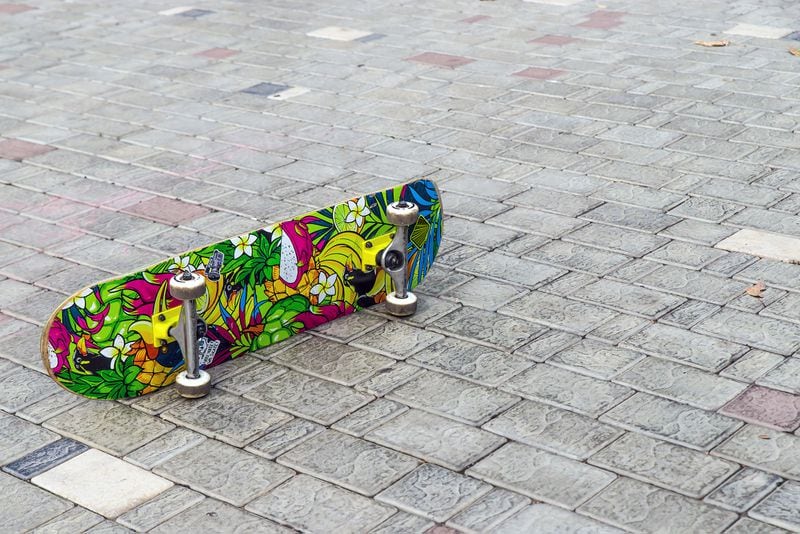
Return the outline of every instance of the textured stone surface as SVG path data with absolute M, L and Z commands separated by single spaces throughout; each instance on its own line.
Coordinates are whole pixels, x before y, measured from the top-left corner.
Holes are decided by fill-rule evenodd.
M 384 424 L 365 435 L 366 439 L 456 471 L 461 471 L 504 443 L 505 440 L 488 432 L 432 414 L 417 410 L 410 410 Z
M 301 419 L 294 419 L 253 442 L 245 449 L 249 451 L 272 460 L 286 451 L 319 433 L 323 431 L 324 427 L 315 423 Z
M 336 431 L 328 430 L 305 441 L 279 457 L 277 461 L 297 471 L 303 472 L 359 493 L 370 496 L 383 489 L 416 467 L 419 463 L 415 459 L 406 455 Z
M 695 328 L 698 332 L 704 333 L 733 341 L 780 354 L 788 355 L 800 348 L 800 325 L 778 320 L 730 310 L 723 310 L 698 324 Z
M 587 333 L 616 315 L 612 311 L 593 305 L 539 292 L 535 292 L 516 300 L 500 308 L 499 312 L 544 324 L 548 326 L 582 335 Z
M 654 319 L 675 307 L 683 303 L 683 300 L 675 296 L 640 287 L 632 286 L 609 280 L 602 280 L 580 289 L 572 295 L 576 298 L 588 301 L 622 311 L 650 319 Z
M 153 528 L 190 507 L 194 506 L 204 500 L 203 495 L 182 486 L 173 486 L 153 499 L 121 515 L 117 520 L 121 524 L 137 531 L 147 531 Z
M 613 481 L 615 476 L 609 472 L 525 445 L 511 442 L 469 469 L 466 473 L 491 483 L 526 495 L 534 499 L 569 508 L 575 508 Z
M 19 459 L 4 466 L 3 470 L 12 474 L 20 478 L 27 479 L 42 473 L 63 462 L 87 450 L 88 446 L 67 438 L 63 438 L 59 440 L 32 452 Z
M 530 503 L 528 498 L 513 492 L 501 489 L 495 489 L 490 492 L 450 520 L 447 525 L 462 531 L 472 533 L 490 530 L 510 516 Z
M 591 340 L 584 340 L 556 354 L 548 360 L 549 364 L 570 369 L 599 379 L 608 380 L 644 357 L 642 353 L 616 347 Z
M 748 514 L 754 518 L 776 526 L 794 531 L 800 530 L 800 510 L 797 506 L 798 499 L 800 499 L 800 483 L 792 481 L 788 481 L 753 508 Z
M 406 406 L 389 400 L 380 398 L 363 407 L 357 411 L 333 424 L 331 428 L 357 437 L 361 437 L 367 432 L 389 420 L 394 418 L 408 410 Z
M 744 468 L 707 496 L 705 501 L 720 507 L 736 512 L 744 512 L 776 488 L 782 480 L 779 476 L 750 468 Z
M 311 339 L 305 342 L 278 353 L 273 360 L 301 372 L 332 381 L 345 385 L 352 385 L 368 378 L 381 370 L 388 368 L 394 363 L 392 359 L 375 353 L 342 346 L 324 339 Z
M 752 386 L 725 406 L 720 412 L 752 423 L 770 427 L 785 431 L 793 431 L 800 426 L 800 396 L 794 395 L 771 389 L 758 386 Z
M 577 511 L 628 530 L 651 532 L 720 532 L 739 518 L 736 514 L 704 504 L 666 490 L 656 488 L 645 483 L 621 477 Z
M 536 533 L 563 532 L 564 534 L 590 532 L 601 534 L 617 534 L 624 531 L 555 506 L 541 503 L 531 505 L 518 512 L 508 519 L 497 525 L 498 531 Z
M 18 459 L 42 447 L 59 439 L 58 435 L 12 415 L 0 411 L 0 463 L 8 463 Z
M 735 434 L 713 450 L 712 454 L 791 479 L 800 480 L 800 465 L 796 462 L 800 449 L 800 437 L 753 425 L 746 425 Z
M 169 534 L 173 533 L 188 534 L 195 532 L 228 532 L 233 524 L 239 530 L 245 532 L 249 531 L 260 532 L 267 534 L 288 534 L 293 531 L 277 524 L 244 511 L 228 504 L 208 498 L 198 504 L 190 507 L 161 524 L 150 532 L 160 534 Z
M 424 464 L 376 496 L 377 500 L 438 522 L 445 521 L 486 493 L 491 490 L 491 486 L 480 481 L 431 464 Z
M 431 323 L 430 327 L 442 332 L 469 340 L 475 340 L 500 349 L 511 351 L 520 346 L 533 337 L 544 332 L 545 327 L 522 320 L 492 312 L 466 307 L 462 307 Z

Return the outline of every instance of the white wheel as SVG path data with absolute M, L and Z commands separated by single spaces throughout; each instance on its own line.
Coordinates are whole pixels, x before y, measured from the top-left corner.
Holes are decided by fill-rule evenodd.
M 185 398 L 198 398 L 206 396 L 209 392 L 211 387 L 211 375 L 205 371 L 200 369 L 198 378 L 188 378 L 186 371 L 182 371 L 176 378 L 176 387 L 179 394 Z
M 205 292 L 205 277 L 195 273 L 190 273 L 190 277 L 185 277 L 185 274 L 178 274 L 169 280 L 169 286 L 170 294 L 175 298 L 184 301 L 197 299 L 203 296 Z
M 395 292 L 387 293 L 385 304 L 387 312 L 393 315 L 402 317 L 411 315 L 415 313 L 417 308 L 417 298 L 412 292 L 407 292 L 406 298 L 399 298 Z
M 387 206 L 387 219 L 389 223 L 398 226 L 409 226 L 417 222 L 419 214 L 419 209 L 417 205 L 406 201 L 401 201 L 392 203 Z

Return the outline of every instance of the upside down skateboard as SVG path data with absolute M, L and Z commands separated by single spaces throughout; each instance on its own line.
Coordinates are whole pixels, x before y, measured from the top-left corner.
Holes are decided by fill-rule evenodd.
M 383 301 L 389 314 L 408 315 L 416 310 L 416 297 L 409 291 L 421 283 L 436 257 L 442 234 L 442 212 L 438 189 L 432 181 L 422 179 L 344 202 L 176 256 L 137 272 L 103 281 L 74 293 L 54 312 L 44 328 L 41 347 L 46 370 L 62 387 L 86 397 L 112 399 L 140 396 L 177 381 L 178 391 L 186 397 L 203 397 L 210 389 L 210 377 L 205 370 L 243 354 L 281 341 L 303 331 Z

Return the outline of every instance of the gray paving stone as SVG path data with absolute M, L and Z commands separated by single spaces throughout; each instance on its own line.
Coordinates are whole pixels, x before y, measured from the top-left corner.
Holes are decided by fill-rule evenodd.
M 644 393 L 637 393 L 600 417 L 600 421 L 608 422 L 629 430 L 698 450 L 705 451 L 710 449 L 732 434 L 741 424 L 734 419 Z
M 229 532 L 232 525 L 236 526 L 237 530 L 244 532 L 262 532 L 266 534 L 289 534 L 292 530 L 252 514 L 246 512 L 238 508 L 211 498 L 207 498 L 198 504 L 190 507 L 150 531 L 157 534 L 190 534 L 194 532 L 224 533 Z
M 173 486 L 153 499 L 121 515 L 116 521 L 136 531 L 148 531 L 178 514 L 204 500 L 204 495 L 181 486 Z
M 480 481 L 431 464 L 424 464 L 376 496 L 377 500 L 397 507 L 401 509 L 430 519 L 437 522 L 443 522 L 491 490 L 491 486 Z
M 601 138 L 612 140 L 655 148 L 661 147 L 680 138 L 680 133 L 664 131 L 653 128 L 648 128 L 620 125 L 598 136 Z
M 690 300 L 685 303 L 664 316 L 660 319 L 660 323 L 681 328 L 690 328 L 695 325 L 701 320 L 719 311 L 720 306 L 698 300 Z
M 510 394 L 431 371 L 425 371 L 389 393 L 386 397 L 407 405 L 457 420 L 469 424 L 478 425 L 515 403 L 519 398 Z
M 787 358 L 770 370 L 764 375 L 756 380 L 757 384 L 784 391 L 791 393 L 800 393 L 800 358 Z
M 704 267 L 713 261 L 725 255 L 725 252 L 712 248 L 681 241 L 672 241 L 663 247 L 647 255 L 646 258 L 682 267 L 697 269 Z
M 216 388 L 235 395 L 242 395 L 257 386 L 275 378 L 287 372 L 287 368 L 280 365 L 276 365 L 270 362 L 262 362 L 252 365 L 248 365 L 239 371 L 234 372 L 228 377 L 221 377 L 216 374 L 211 378 Z M 143 406 L 137 401 L 134 405 L 139 409 Z M 248 356 L 237 358 L 238 360 L 248 358 Z M 263 355 L 263 352 L 257 352 L 258 355 Z M 290 349 L 290 346 L 284 349 L 286 350 Z
M 29 532 L 39 534 L 57 534 L 63 532 L 71 532 L 84 531 L 102 522 L 104 517 L 79 506 L 74 506 L 58 516 Z
M 72 507 L 72 503 L 51 494 L 31 484 L 24 482 L 4 473 L 0 473 L 0 488 L 5 496 L 0 509 L 4 518 L 4 528 L 11 532 L 20 532 L 32 529 L 58 516 Z
M 690 298 L 709 302 L 713 304 L 723 305 L 743 293 L 748 286 L 747 284 L 693 270 L 686 269 L 675 266 L 665 265 L 641 278 L 636 282 L 645 286 Z
M 555 240 L 527 253 L 524 257 L 539 262 L 551 264 L 555 266 L 589 273 L 601 276 L 621 266 L 629 260 L 627 256 L 577 244 Z
M 377 372 L 388 368 L 394 364 L 394 360 L 368 351 L 355 349 L 326 339 L 313 338 L 278 353 L 273 357 L 273 361 L 307 374 L 349 386 L 369 378 Z M 397 325 L 404 333 L 408 330 L 415 332 L 411 327 Z M 382 324 L 376 327 L 377 331 L 383 331 L 388 325 Z M 365 344 L 371 344 L 374 338 L 368 337 Z
M 201 442 L 167 460 L 154 468 L 153 472 L 202 493 L 240 507 L 256 497 L 265 493 L 293 475 L 292 471 L 275 463 L 226 444 L 209 439 Z
M 501 306 L 519 295 L 519 288 L 512 285 L 500 283 L 495 281 L 482 278 L 474 278 L 454 288 L 448 290 L 442 294 L 442 296 L 460 302 L 461 304 L 490 311 L 495 311 Z M 360 316 L 364 314 L 355 314 L 354 317 Z M 335 322 L 327 324 L 335 324 Z
M 648 289 L 629 285 L 609 280 L 601 280 L 580 289 L 572 295 L 574 298 L 587 301 L 650 319 L 654 319 L 683 303 L 683 299 L 671 295 Z
M 483 385 L 496 386 L 504 382 L 514 375 L 531 366 L 533 363 L 521 356 L 511 355 L 506 352 L 448 337 L 442 341 L 415 355 L 408 361 L 414 364 L 457 377 L 476 382 Z M 541 333 L 539 325 L 531 325 L 531 333 Z
M 494 489 L 483 497 L 447 522 L 447 526 L 471 534 L 489 531 L 526 506 L 530 503 L 530 499 L 516 493 L 501 489 Z
M 749 424 L 744 426 L 728 440 L 714 449 L 712 454 L 790 479 L 800 480 L 800 468 L 796 461 L 797 455 L 800 450 L 800 438 L 791 434 Z
M 270 432 L 247 446 L 245 450 L 267 458 L 272 460 L 299 444 L 323 431 L 324 427 L 306 420 L 297 418 L 290 421 L 277 429 Z
M 357 437 L 362 437 L 367 432 L 381 425 L 387 421 L 394 418 L 408 410 L 406 406 L 394 402 L 387 399 L 380 398 L 375 400 L 348 416 L 335 423 L 331 428 Z
M 85 445 L 67 438 L 63 438 L 34 451 L 4 466 L 3 470 L 12 474 L 19 478 L 27 480 L 83 452 L 89 448 Z
M 544 188 L 534 187 L 525 191 L 506 200 L 504 204 L 509 204 L 519 206 L 550 212 L 569 217 L 575 217 L 595 207 L 601 203 L 600 201 L 582 196 Z
M 410 356 L 443 339 L 442 335 L 401 323 L 391 322 L 380 326 L 355 339 L 351 344 L 356 347 L 380 353 L 395 359 L 403 360 Z M 382 367 L 387 369 L 388 365 L 384 359 L 373 358 L 369 366 L 370 373 L 361 372 L 360 379 L 365 379 Z M 313 361 L 316 354 L 312 352 L 307 354 L 307 358 Z M 339 364 L 340 367 L 348 363 L 347 360 Z M 340 350 L 348 350 L 344 348 Z
M 462 307 L 431 323 L 430 328 L 440 332 L 470 341 L 476 341 L 490 346 L 509 351 L 516 349 L 527 341 L 546 330 L 543 326 L 496 313 L 468 307 Z
M 788 481 L 766 498 L 755 506 L 748 514 L 754 518 L 776 526 L 794 531 L 800 530 L 800 510 L 798 510 L 797 503 L 800 498 L 800 483 Z
M 500 308 L 499 312 L 540 323 L 550 327 L 569 331 L 577 334 L 584 335 L 615 316 L 615 312 L 593 305 L 539 292 L 533 292 Z
M 616 280 L 626 282 L 633 282 L 641 278 L 647 274 L 657 269 L 660 266 L 655 262 L 642 259 L 634 259 L 608 275 L 606 277 Z
M 498 531 L 509 532 L 545 533 L 554 532 L 563 532 L 564 534 L 586 532 L 594 532 L 600 534 L 622 533 L 623 531 L 572 512 L 551 505 L 539 503 L 528 506 L 508 519 L 497 525 Z
M 538 337 L 517 350 L 514 354 L 521 356 L 529 360 L 540 362 L 545 360 L 557 352 L 573 345 L 580 341 L 582 337 L 573 334 L 557 330 L 551 330 L 546 333 Z
M 720 460 L 703 453 L 634 433 L 627 433 L 610 445 L 594 455 L 587 461 L 591 464 L 695 498 L 700 498 L 738 470 L 738 465 L 731 462 Z
M 339 432 L 328 430 L 303 442 L 278 458 L 278 462 L 289 467 L 365 495 L 370 496 L 385 488 L 416 467 L 419 462 L 409 456 Z
M 659 235 L 671 238 L 711 246 L 735 233 L 735 229 L 728 227 L 697 220 L 689 219 L 685 219 L 661 232 Z
M 618 228 L 604 224 L 592 223 L 562 237 L 566 241 L 571 241 L 595 247 L 636 257 L 640 257 L 666 244 L 668 240 L 661 237 L 623 228 Z
M 700 332 L 731 340 L 765 350 L 785 355 L 789 355 L 800 348 L 800 326 L 795 324 L 741 312 L 723 309 L 718 313 L 700 322 L 694 329 Z
M 343 342 L 347 342 L 380 325 L 385 323 L 385 320 L 377 316 L 360 313 L 355 313 L 323 324 L 315 328 L 312 332 Z
M 6 464 L 25 456 L 29 453 L 58 440 L 58 435 L 12 415 L 0 411 L 0 464 Z
M 708 371 L 717 371 L 727 365 L 746 350 L 744 346 L 724 340 L 717 339 L 674 327 L 660 324 L 654 324 L 627 339 L 622 345 L 651 355 L 691 365 Z
M 678 222 L 679 218 L 653 210 L 649 210 L 622 204 L 607 203 L 583 214 L 581 218 L 597 223 L 602 223 L 645 232 L 656 233 Z
M 506 282 L 523 286 L 534 288 L 550 281 L 566 273 L 565 270 L 496 252 L 486 254 L 459 264 L 457 270 L 479 276 L 484 276 L 502 282 Z
M 541 291 L 561 296 L 567 296 L 581 288 L 597 281 L 597 277 L 583 273 L 575 272 L 571 272 L 546 285 L 541 287 Z
M 783 534 L 787 531 L 747 517 L 743 517 L 732 526 L 726 530 L 726 534 Z
M 717 410 L 744 390 L 747 385 L 673 362 L 651 357 L 647 357 L 617 376 L 614 381 L 639 390 L 712 411 Z
M 291 416 L 287 414 L 223 391 L 215 391 L 203 399 L 191 402 L 184 402 L 163 413 L 162 418 L 237 447 L 242 447 L 263 434 L 290 420 Z
M 721 532 L 738 518 L 736 514 L 707 505 L 669 491 L 657 488 L 641 482 L 625 478 L 619 478 L 601 493 L 579 509 L 580 513 L 625 529 L 640 532 Z
M 194 432 L 180 427 L 178 427 L 150 441 L 149 442 L 125 456 L 124 459 L 129 462 L 145 469 L 151 469 L 172 457 L 185 451 L 193 447 L 197 444 L 206 439 L 203 435 Z
M 692 193 L 707 197 L 754 206 L 766 207 L 773 204 L 782 198 L 787 194 L 772 188 L 762 187 L 755 185 L 748 185 L 727 180 L 712 179 L 705 182 L 695 189 Z
M 775 287 L 792 291 L 796 291 L 800 290 L 800 285 L 797 278 L 800 273 L 800 266 L 778 261 L 766 259 L 761 259 L 740 271 L 736 277 L 753 283 L 759 280 L 763 281 L 769 287 Z
M 785 358 L 776 354 L 759 350 L 752 350 L 721 371 L 720 375 L 742 381 L 748 383 L 753 383 L 759 378 L 785 360 Z
M 647 319 L 627 314 L 619 313 L 610 320 L 592 331 L 586 336 L 590 338 L 596 338 L 609 343 L 619 343 L 651 324 Z
M 749 468 L 743 468 L 734 476 L 729 479 L 706 497 L 705 501 L 720 507 L 736 512 L 742 513 L 749 509 L 778 486 L 783 479 L 775 475 Z
M 352 390 L 343 386 L 291 371 L 277 377 L 250 390 L 245 394 L 246 398 L 267 404 L 297 416 L 306 418 L 324 425 L 328 425 L 345 416 L 371 401 L 373 397 Z
M 517 375 L 506 382 L 501 388 L 524 397 L 571 410 L 591 417 L 595 417 L 611 408 L 633 393 L 629 388 L 598 379 L 575 373 L 545 363 L 537 365 Z
M 577 173 L 559 170 L 545 169 L 524 177 L 521 181 L 528 184 L 581 195 L 586 195 L 598 189 L 607 183 L 606 181 L 595 177 Z
M 532 209 L 524 207 L 517 206 L 488 220 L 488 223 L 520 231 L 543 235 L 556 238 L 568 233 L 584 225 L 584 221 L 565 216 Z
M 609 472 L 519 443 L 511 442 L 467 470 L 467 474 L 515 492 L 521 493 L 537 500 L 568 508 L 576 508 L 614 480 L 615 476 Z
M 684 202 L 669 211 L 669 214 L 680 217 L 695 219 L 711 223 L 719 223 L 727 219 L 743 209 L 743 205 L 731 202 L 722 201 L 714 198 L 698 197 L 690 197 Z
M 504 443 L 505 440 L 488 432 L 432 414 L 416 410 L 411 410 L 389 421 L 365 435 L 367 439 L 456 471 L 461 471 Z
M 644 357 L 642 353 L 616 347 L 592 340 L 584 340 L 556 354 L 547 360 L 549 364 L 568 369 L 603 380 L 609 380 Z
M 448 231 L 447 235 L 450 240 L 456 242 L 486 250 L 494 248 L 498 242 L 506 242 L 512 240 L 521 234 L 518 231 L 501 228 L 489 224 L 451 217 L 447 220 Z

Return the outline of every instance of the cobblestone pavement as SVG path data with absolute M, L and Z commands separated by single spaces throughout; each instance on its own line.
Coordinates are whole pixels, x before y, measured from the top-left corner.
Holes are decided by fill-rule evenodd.
M 0 461 L 1 514 L 7 531 L 289 532 L 685 532 L 765 533 L 800 529 L 800 269 L 800 229 L 800 58 L 788 53 L 800 28 L 800 6 L 788 0 L 678 1 L 499 0 L 199 2 L 189 6 L 153 1 L 33 0 L 0 4 Z M 84 401 L 60 389 L 42 373 L 38 342 L 40 327 L 65 296 L 92 282 L 271 221 L 422 175 L 438 179 L 447 213 L 445 242 L 435 268 L 421 289 L 421 311 L 406 321 L 367 311 L 215 369 L 215 389 L 204 401 L 180 401 L 172 390 L 128 402 Z M 126 484 L 112 484 L 107 473 L 125 473 Z M 694 42 L 724 40 L 726 47 L 703 47 Z

